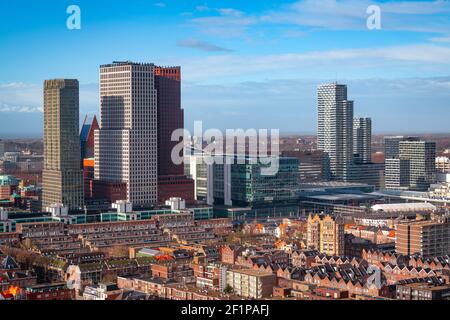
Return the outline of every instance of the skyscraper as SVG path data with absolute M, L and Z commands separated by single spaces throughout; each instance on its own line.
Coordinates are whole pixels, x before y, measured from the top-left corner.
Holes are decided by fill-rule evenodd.
M 158 176 L 175 175 L 184 175 L 184 168 L 183 164 L 179 165 L 175 165 L 171 159 L 171 152 L 173 148 L 178 142 L 176 141 L 171 141 L 171 136 L 174 130 L 184 128 L 184 111 L 181 107 L 181 67 L 155 67 L 155 86 L 157 93 L 157 107 L 158 113 L 157 117 L 158 133 Z
M 157 96 L 155 88 L 155 65 L 147 63 L 143 64 L 128 62 L 113 62 L 115 63 L 100 66 L 100 110 L 101 114 L 100 129 L 95 132 L 95 179 L 110 182 L 127 182 L 127 199 L 136 207 L 148 207 L 157 203 L 157 162 L 158 158 L 157 149 Z
M 353 101 L 347 101 L 347 86 L 335 83 L 322 85 L 318 87 L 318 150 L 324 151 L 324 174 L 326 179 L 347 181 L 350 167 L 353 163 Z
M 195 200 L 195 187 L 194 180 L 184 175 L 184 164 L 176 165 L 171 158 L 172 149 L 178 144 L 178 141 L 171 141 L 172 134 L 175 130 L 184 128 L 184 112 L 181 106 L 181 67 L 155 67 L 155 86 L 157 93 L 158 158 L 158 203 L 164 204 L 166 200 L 172 197 L 179 197 L 184 199 L 188 203 L 193 203 Z
M 371 153 L 372 125 L 371 118 L 354 118 L 353 125 L 353 151 L 355 159 L 355 163 L 362 164 L 372 163 Z
M 44 158 L 43 181 L 43 193 L 42 200 L 44 208 L 54 204 L 62 204 L 72 210 L 78 210 L 82 208 L 83 204 L 83 187 L 82 172 L 80 168 L 79 118 L 79 87 L 78 80 L 59 79 L 55 80 L 46 80 L 44 83 Z

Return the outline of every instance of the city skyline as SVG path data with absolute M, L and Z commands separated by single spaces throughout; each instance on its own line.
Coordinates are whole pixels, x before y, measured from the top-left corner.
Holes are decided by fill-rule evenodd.
M 1 19 L 0 40 L 5 49 L 0 53 L 2 72 L 0 76 L 0 113 L 5 123 L 0 132 L 3 137 L 36 137 L 42 135 L 42 81 L 48 78 L 75 78 L 80 80 L 80 115 L 99 113 L 98 65 L 117 60 L 128 60 L 157 63 L 161 65 L 181 65 L 184 76 L 182 87 L 182 106 L 186 113 L 185 126 L 190 130 L 195 120 L 203 120 L 206 127 L 223 129 L 233 127 L 279 128 L 283 133 L 315 134 L 315 90 L 319 84 L 337 81 L 348 85 L 350 94 L 357 103 L 355 107 L 363 114 L 372 117 L 374 133 L 442 133 L 448 131 L 445 119 L 450 112 L 448 107 L 450 75 L 449 19 L 450 5 L 448 1 L 332 1 L 324 1 L 313 7 L 311 1 L 275 1 L 260 3 L 244 3 L 240 1 L 189 1 L 181 4 L 170 1 L 135 2 L 124 8 L 116 3 L 77 1 L 81 11 L 81 30 L 67 30 L 66 25 L 68 0 L 55 4 L 48 1 L 28 5 L 25 11 L 20 1 L 0 10 L 6 13 Z M 367 30 L 367 6 L 372 3 L 381 6 L 382 30 Z M 21 127 L 13 125 L 19 120 L 25 125 Z M 401 121 L 407 113 L 409 121 Z

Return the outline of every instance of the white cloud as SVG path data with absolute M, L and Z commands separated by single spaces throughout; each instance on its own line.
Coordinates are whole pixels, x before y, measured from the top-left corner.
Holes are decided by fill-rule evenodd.
M 41 85 L 31 84 L 20 82 L 15 82 L 9 83 L 0 84 L 0 112 L 17 113 L 26 113 L 43 112 L 43 89 Z M 98 110 L 98 84 L 80 84 L 80 113 L 97 112 Z
M 227 55 L 206 57 L 198 60 L 191 60 L 184 63 L 184 78 L 190 81 L 203 81 L 223 77 L 232 77 L 258 75 L 263 77 L 286 76 L 292 76 L 305 71 L 315 72 L 320 69 L 331 71 L 347 67 L 346 71 L 378 68 L 380 72 L 386 72 L 398 69 L 400 77 L 403 66 L 416 71 L 434 67 L 440 71 L 447 69 L 450 74 L 450 47 L 431 45 L 413 45 L 385 47 L 370 49 L 347 49 L 324 51 L 313 51 L 301 53 L 292 53 L 254 56 L 240 55 Z
M 197 5 L 195 9 L 200 12 L 208 11 L 211 10 L 208 6 L 204 5 L 199 5 L 198 7 Z
M 315 133 L 317 117 L 316 96 L 316 89 L 319 84 L 335 81 L 337 79 L 321 79 L 317 78 L 299 79 L 281 79 L 274 78 L 264 81 L 253 81 L 236 83 L 211 85 L 184 84 L 183 97 L 186 119 L 186 126 L 190 128 L 195 120 L 203 119 L 205 127 L 226 128 L 246 127 L 263 128 L 278 128 L 283 131 Z M 372 117 L 375 132 L 424 132 L 428 131 L 443 132 L 448 131 L 447 119 L 450 115 L 448 104 L 450 97 L 450 77 L 440 78 L 410 78 L 340 79 L 339 83 L 348 84 L 349 98 L 355 101 L 355 115 Z M 408 121 L 403 120 L 408 113 Z M 217 113 L 224 116 L 217 118 Z
M 30 113 L 43 112 L 43 111 L 42 107 L 19 106 L 12 106 L 4 103 L 0 103 L 0 112 L 17 113 Z
M 430 40 L 437 43 L 450 43 L 450 36 L 446 36 L 448 37 L 439 37 L 431 38 Z
M 206 41 L 199 40 L 193 39 L 186 39 L 178 42 L 178 46 L 183 47 L 197 49 L 202 51 L 213 52 L 232 52 L 233 50 L 218 46 L 213 44 Z
M 450 13 L 450 1 L 443 0 L 425 1 L 411 1 L 389 2 L 366 0 L 303 0 L 281 6 L 277 9 L 256 14 L 248 15 L 236 9 L 208 9 L 209 12 L 219 13 L 218 17 L 216 14 L 191 20 L 207 33 L 222 36 L 242 36 L 251 25 L 269 25 L 273 24 L 302 26 L 313 29 L 320 28 L 335 30 L 365 30 L 368 16 L 366 10 L 371 5 L 376 5 L 381 8 L 382 30 L 396 30 L 420 32 L 430 32 L 443 33 L 450 32 L 450 25 L 446 14 Z M 226 32 L 231 27 L 231 34 Z

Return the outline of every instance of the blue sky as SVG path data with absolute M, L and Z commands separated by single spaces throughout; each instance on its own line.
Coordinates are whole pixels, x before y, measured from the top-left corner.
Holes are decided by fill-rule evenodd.
M 204 120 L 204 128 L 278 128 L 284 132 L 315 133 L 316 123 L 315 89 L 318 84 L 335 80 L 349 85 L 349 98 L 355 100 L 355 115 L 372 116 L 375 133 L 447 132 L 450 115 L 450 1 L 294 0 L 290 1 L 230 0 L 193 1 L 187 0 L 141 0 L 125 1 L 87 0 L 80 1 L 50 0 L 30 1 L 18 0 L 0 2 L 0 136 L 39 135 L 42 130 L 42 82 L 49 78 L 78 78 L 81 84 L 80 101 L 81 114 L 98 112 L 98 65 L 118 60 L 132 60 L 140 62 L 153 62 L 160 65 L 181 65 L 183 73 L 183 106 L 185 110 L 187 128 L 192 128 L 194 120 Z M 66 26 L 66 8 L 74 3 L 81 8 L 81 30 L 68 30 Z M 381 8 L 381 30 L 368 30 L 366 8 L 373 3 Z

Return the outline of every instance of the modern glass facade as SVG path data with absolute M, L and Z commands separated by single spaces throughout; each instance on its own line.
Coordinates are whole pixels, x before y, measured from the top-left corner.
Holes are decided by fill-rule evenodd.
M 299 187 L 299 161 L 295 158 L 279 158 L 279 171 L 274 175 L 264 175 L 261 169 L 268 166 L 247 158 L 243 162 L 234 161 L 234 164 L 214 165 L 214 204 L 225 204 L 231 200 L 232 205 L 237 206 L 263 206 L 269 204 L 294 201 L 298 198 L 296 191 Z M 230 190 L 229 195 L 226 189 Z

